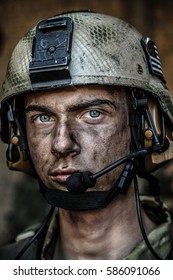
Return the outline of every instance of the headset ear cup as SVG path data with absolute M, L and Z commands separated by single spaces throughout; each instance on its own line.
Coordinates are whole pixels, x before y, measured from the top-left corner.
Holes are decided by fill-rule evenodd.
M 9 169 L 12 170 L 20 171 L 25 172 L 25 173 L 34 177 L 36 177 L 36 172 L 29 157 L 26 161 L 23 158 L 23 154 L 20 150 L 19 146 L 17 146 L 15 147 L 16 159 L 15 157 L 11 158 L 13 160 L 10 160 L 10 158 L 7 158 L 7 164 Z M 8 153 L 9 153 L 8 149 L 7 152 Z M 17 157 L 18 154 L 18 159 Z
M 145 159 L 145 170 L 147 173 L 155 170 L 165 163 L 169 160 L 173 158 L 173 140 L 172 129 L 168 126 L 166 122 L 162 121 L 164 120 L 163 114 L 156 101 L 151 98 L 148 98 L 148 105 L 151 115 L 154 126 L 155 129 L 161 144 L 161 148 L 159 152 L 154 152 L 151 154 L 146 156 Z M 152 147 L 153 143 L 153 134 L 149 131 L 147 123 L 145 125 L 144 142 L 144 146 L 146 149 Z
M 169 160 L 173 158 L 173 137 L 172 130 L 166 121 L 164 114 L 159 105 L 157 101 L 152 97 L 148 96 L 144 93 L 139 95 L 138 91 L 132 91 L 132 110 L 131 114 L 130 123 L 132 134 L 132 149 L 136 149 L 138 150 L 142 149 L 146 149 L 151 152 L 143 158 L 140 162 L 139 167 L 139 172 L 145 172 L 149 173 L 155 170 Z M 144 102 L 146 97 L 147 103 Z
M 8 168 L 12 170 L 21 171 L 26 173 L 35 177 L 36 175 L 35 169 L 34 168 L 30 160 L 30 158 L 27 143 L 25 135 L 22 136 L 18 135 L 14 135 L 10 138 L 11 140 L 7 148 L 6 155 Z

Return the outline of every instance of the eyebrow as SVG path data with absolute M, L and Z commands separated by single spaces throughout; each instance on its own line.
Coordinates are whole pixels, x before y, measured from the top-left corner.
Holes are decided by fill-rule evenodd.
M 112 107 L 116 108 L 116 106 L 111 100 L 105 99 L 95 99 L 90 101 L 86 100 L 85 100 L 78 104 L 76 104 L 68 108 L 68 111 L 71 112 L 72 112 L 88 108 L 89 107 L 101 105 L 105 105 L 114 106 Z
M 46 113 L 52 114 L 52 111 L 45 106 L 43 105 L 28 105 L 25 110 L 24 113 L 25 115 L 27 112 L 38 111 Z
M 107 105 L 115 108 L 116 110 L 117 106 L 110 100 L 106 99 L 96 99 L 89 101 L 87 100 L 83 100 L 81 103 L 70 106 L 67 108 L 67 112 L 73 112 L 85 109 L 92 106 L 105 105 Z M 47 106 L 41 105 L 28 105 L 25 110 L 25 115 L 28 112 L 34 111 L 38 111 L 46 113 L 52 114 L 52 112 Z

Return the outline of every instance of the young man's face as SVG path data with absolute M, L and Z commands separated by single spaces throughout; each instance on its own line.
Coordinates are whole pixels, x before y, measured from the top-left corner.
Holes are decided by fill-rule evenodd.
M 66 190 L 65 185 L 67 177 L 76 172 L 90 171 L 94 173 L 129 153 L 130 133 L 128 118 L 128 102 L 125 90 L 116 88 L 113 90 L 108 88 L 89 86 L 91 87 L 80 87 L 76 89 L 60 90 L 53 92 L 40 93 L 28 95 L 25 103 L 27 136 L 29 148 L 32 160 L 38 175 L 44 184 L 50 188 L 56 188 Z M 106 190 L 110 189 L 119 177 L 123 167 L 121 166 L 108 173 L 98 179 L 96 184 L 93 190 Z

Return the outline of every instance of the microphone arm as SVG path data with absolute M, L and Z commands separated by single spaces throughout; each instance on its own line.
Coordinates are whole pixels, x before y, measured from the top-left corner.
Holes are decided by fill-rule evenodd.
M 137 158 L 142 156 L 146 156 L 144 155 L 148 154 L 148 150 L 146 149 L 142 150 L 139 151 L 135 152 L 134 152 L 120 159 L 106 167 L 94 174 L 90 175 L 90 179 L 93 180 L 94 180 L 102 176 L 110 171 L 115 168 L 132 158 Z
M 96 183 L 96 179 L 102 176 L 130 159 L 135 158 L 141 157 L 146 155 L 150 152 L 148 151 L 150 150 L 144 149 L 132 153 L 118 160 L 106 167 L 94 174 L 88 171 L 75 173 L 66 179 L 66 187 L 68 191 L 72 194 L 77 195 L 85 193 L 88 188 L 92 188 L 95 184 Z

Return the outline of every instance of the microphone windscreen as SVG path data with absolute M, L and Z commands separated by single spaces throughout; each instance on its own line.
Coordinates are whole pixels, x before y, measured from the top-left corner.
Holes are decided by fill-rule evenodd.
M 87 188 L 93 187 L 95 184 L 96 180 L 92 180 L 91 177 L 92 173 L 87 171 L 87 172 L 80 173 L 80 172 L 72 174 L 72 175 L 67 178 L 66 183 L 66 187 L 68 191 L 72 194 L 77 195 L 82 194 L 86 192 Z

